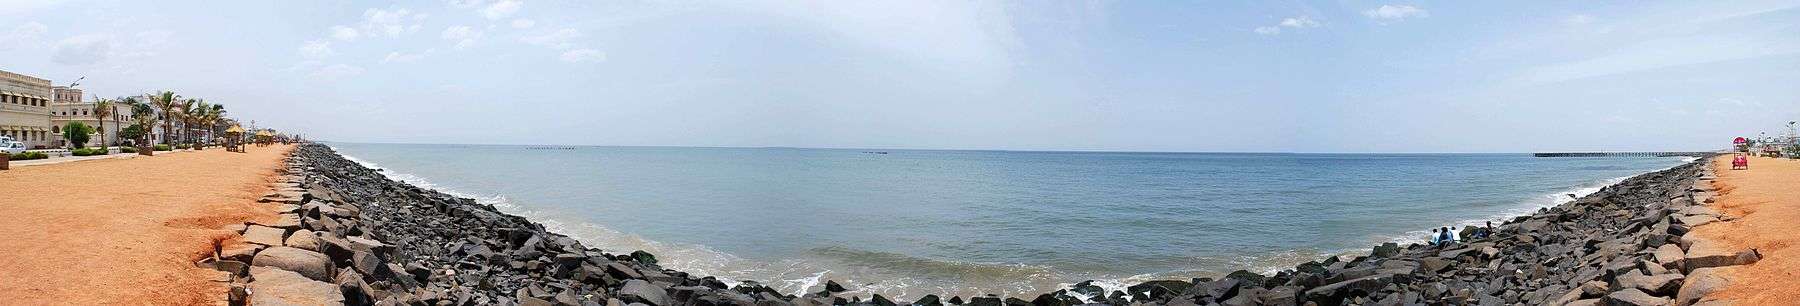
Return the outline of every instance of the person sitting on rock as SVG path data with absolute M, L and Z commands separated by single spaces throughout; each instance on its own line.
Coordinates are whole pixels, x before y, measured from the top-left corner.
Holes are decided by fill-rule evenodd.
M 1439 244 L 1450 244 L 1455 242 L 1455 235 L 1451 234 L 1452 232 L 1449 227 L 1443 227 L 1439 235 L 1440 235 Z
M 1441 235 L 1438 229 L 1432 229 L 1432 234 L 1428 238 L 1430 245 L 1439 245 L 1441 241 Z

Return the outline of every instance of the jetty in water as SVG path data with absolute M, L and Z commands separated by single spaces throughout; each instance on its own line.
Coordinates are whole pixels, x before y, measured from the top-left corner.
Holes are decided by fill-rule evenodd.
M 1711 156 L 1721 154 L 1720 152 L 1544 152 L 1542 153 L 1533 153 L 1533 157 L 1670 157 L 1685 156 L 1700 157 Z

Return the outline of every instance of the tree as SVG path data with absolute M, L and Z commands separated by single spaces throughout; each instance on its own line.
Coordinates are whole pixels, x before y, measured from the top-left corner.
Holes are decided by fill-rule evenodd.
M 173 124 L 180 116 L 176 113 L 182 106 L 182 102 L 180 96 L 170 91 L 163 91 L 151 94 L 151 104 L 157 110 L 161 111 L 164 136 L 162 140 L 163 144 L 171 144 L 171 139 L 176 135 L 173 131 Z
M 206 112 L 210 111 L 210 106 L 202 99 L 188 99 L 183 106 L 181 120 L 183 126 L 184 142 L 191 144 L 197 144 L 196 136 L 194 133 L 194 126 L 201 126 L 201 122 L 206 116 Z
M 210 108 L 206 113 L 206 117 L 204 122 L 207 127 L 207 136 L 209 139 L 216 140 L 216 134 L 219 127 L 219 123 L 226 112 L 224 106 L 221 104 L 212 104 Z
M 90 137 L 93 132 L 93 128 L 86 125 L 80 122 L 69 122 L 63 129 L 63 137 L 67 140 L 76 148 L 84 148 Z
M 135 97 L 127 97 L 122 102 L 131 106 L 132 112 L 131 117 L 134 123 L 133 127 L 139 128 L 133 138 L 139 146 L 145 146 L 150 144 L 151 131 L 157 124 L 159 119 L 155 113 L 155 109 L 150 105 L 137 100 Z
M 147 134 L 147 129 L 142 125 L 134 123 L 120 130 L 119 134 L 122 139 L 133 139 L 134 142 L 143 137 Z
M 96 96 L 96 102 L 94 108 L 91 112 L 97 120 L 98 130 L 101 136 L 100 145 L 103 150 L 112 144 L 107 141 L 106 135 L 105 121 L 113 115 L 114 104 L 111 100 L 101 99 Z

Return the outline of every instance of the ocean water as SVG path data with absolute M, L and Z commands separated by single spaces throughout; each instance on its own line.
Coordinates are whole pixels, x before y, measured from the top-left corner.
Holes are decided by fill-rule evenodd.
M 501 146 L 328 143 L 339 152 L 369 166 L 383 168 L 390 178 L 473 198 L 531 218 L 594 247 L 617 253 L 644 250 L 657 254 L 666 267 L 738 281 L 755 280 L 792 293 L 819 291 L 825 279 L 836 280 L 858 292 L 912 298 L 924 295 L 1037 294 L 1089 279 L 1114 287 L 1146 280 L 1218 276 L 1240 268 L 1267 273 L 1326 256 L 1363 252 L 1380 242 L 1421 242 L 1430 228 L 1472 224 L 1523 214 L 1566 201 L 1634 175 L 1679 165 L 1684 158 L 1536 158 L 1526 154 L 1240 154 L 883 150 L 887 155 L 849 149 Z

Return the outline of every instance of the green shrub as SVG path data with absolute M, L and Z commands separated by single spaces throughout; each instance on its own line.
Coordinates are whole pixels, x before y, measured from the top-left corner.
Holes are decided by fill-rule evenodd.
M 154 151 L 168 151 L 173 150 L 171 146 L 167 144 L 158 144 L 153 147 Z
M 10 160 L 26 160 L 45 159 L 49 156 L 40 152 L 21 152 L 23 153 L 15 154 L 11 155 Z
M 74 156 L 85 156 L 104 155 L 108 153 L 107 149 L 103 148 L 79 148 L 77 149 L 72 149 L 70 153 Z
M 138 151 L 133 147 L 120 147 L 121 154 L 122 153 L 135 153 Z

